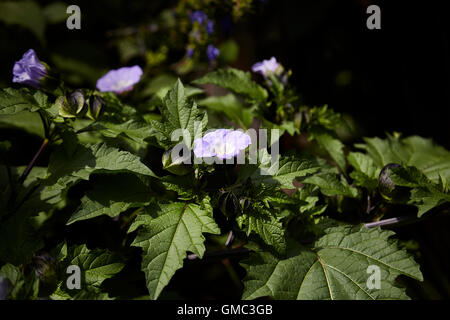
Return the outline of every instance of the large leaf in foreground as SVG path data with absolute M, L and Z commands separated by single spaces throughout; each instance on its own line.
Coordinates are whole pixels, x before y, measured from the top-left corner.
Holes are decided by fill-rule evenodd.
M 219 235 L 220 231 L 212 217 L 212 208 L 205 202 L 204 207 L 191 203 L 176 202 L 167 204 L 158 204 L 147 209 L 148 214 L 139 215 L 130 228 L 130 232 L 139 227 L 140 228 L 137 236 L 132 245 L 142 247 L 143 253 L 142 269 L 146 275 L 147 285 L 151 299 L 156 299 L 167 284 L 176 271 L 181 268 L 187 251 L 193 252 L 202 258 L 205 250 L 204 242 L 206 238 L 201 234 L 205 232 Z
M 243 299 L 253 299 L 265 296 L 270 296 L 276 299 L 305 299 L 309 300 L 322 299 L 328 300 L 349 299 L 408 299 L 403 289 L 396 286 L 395 279 L 401 274 L 419 280 L 423 280 L 419 267 L 410 255 L 397 247 L 395 240 L 387 239 L 394 233 L 390 231 L 382 231 L 378 229 L 367 229 L 363 226 L 340 226 L 327 229 L 325 235 L 317 241 L 312 249 L 304 248 L 298 244 L 290 243 L 285 258 L 280 259 L 267 252 L 255 252 L 243 264 L 247 271 L 247 275 L 244 280 L 245 288 L 243 295 Z M 370 289 L 366 286 L 370 274 L 366 272 L 371 265 L 379 267 L 381 272 L 381 278 L 380 289 Z
M 149 203 L 154 195 L 148 186 L 135 175 L 125 174 L 114 175 L 101 177 L 100 181 L 95 181 L 93 189 L 87 192 L 85 196 L 81 199 L 81 204 L 77 211 L 72 215 L 67 224 L 73 223 L 77 221 L 89 219 L 103 215 L 114 217 L 130 208 L 141 206 Z
M 102 143 L 87 147 L 79 145 L 72 156 L 69 158 L 62 148 L 54 152 L 51 157 L 48 169 L 49 176 L 44 182 L 47 187 L 43 192 L 42 197 L 47 198 L 54 194 L 58 194 L 62 190 L 80 180 L 89 180 L 90 175 L 94 173 L 115 172 L 127 172 L 156 177 L 156 175 L 145 165 L 141 162 L 139 157 L 128 152 L 119 150 L 118 148 L 109 147 Z

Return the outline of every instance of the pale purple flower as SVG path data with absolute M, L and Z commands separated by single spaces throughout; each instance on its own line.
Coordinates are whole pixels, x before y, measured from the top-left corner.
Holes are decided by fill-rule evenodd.
M 216 157 L 222 159 L 229 159 L 238 155 L 240 151 L 246 149 L 251 143 L 251 139 L 249 135 L 240 131 L 235 131 L 227 129 L 218 129 L 203 136 L 203 138 L 194 139 L 194 153 L 197 158 L 208 157 Z
M 220 53 L 219 49 L 215 47 L 211 44 L 207 46 L 207 55 L 209 60 L 212 61 L 216 59 L 219 55 Z
M 207 17 L 206 13 L 200 10 L 197 10 L 190 14 L 190 18 L 192 23 L 197 22 L 201 25 L 206 21 Z
M 123 67 L 115 70 L 111 70 L 102 77 L 97 81 L 97 87 L 100 91 L 105 92 L 114 92 L 118 94 L 128 91 L 132 90 L 133 86 L 139 81 L 143 73 L 142 69 L 136 65 L 131 67 Z
M 39 61 L 38 57 L 33 49 L 30 49 L 26 52 L 25 52 L 20 60 L 15 62 L 13 69 L 13 82 L 18 83 L 26 84 L 36 88 L 40 86 L 41 81 L 47 74 L 47 69 L 45 65 Z
M 271 59 L 269 60 L 263 60 L 262 62 L 258 62 L 256 63 L 252 66 L 252 70 L 253 72 L 262 74 L 265 78 L 269 73 L 275 73 L 280 66 L 275 57 L 271 57 Z
M 208 20 L 206 26 L 206 31 L 208 35 L 211 35 L 214 31 L 214 22 L 212 20 Z

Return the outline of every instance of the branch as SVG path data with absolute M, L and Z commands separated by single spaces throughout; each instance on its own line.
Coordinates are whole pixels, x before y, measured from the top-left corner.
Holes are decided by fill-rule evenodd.
M 414 220 L 415 218 L 416 217 L 406 216 L 402 216 L 400 217 L 396 217 L 382 220 L 365 224 L 366 228 L 374 228 L 374 227 L 390 225 L 395 224 L 406 221 Z
M 33 167 L 35 162 L 39 156 L 48 144 L 49 140 L 46 138 L 32 159 L 21 176 L 19 180 L 19 182 L 20 184 L 24 182 L 29 173 Z

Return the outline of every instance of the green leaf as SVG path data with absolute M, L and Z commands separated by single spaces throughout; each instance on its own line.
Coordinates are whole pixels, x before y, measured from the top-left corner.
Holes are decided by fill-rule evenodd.
M 213 111 L 219 112 L 223 112 L 229 119 L 233 121 L 241 127 L 245 129 L 249 128 L 253 121 L 255 117 L 254 108 L 246 108 L 237 98 L 234 94 L 229 93 L 229 94 L 222 96 L 211 96 L 204 99 L 198 101 L 199 106 L 205 107 Z
M 107 250 L 99 249 L 90 250 L 84 245 L 70 247 L 65 254 L 65 257 L 61 263 L 61 279 L 55 292 L 50 297 L 55 300 L 101 300 L 110 299 L 107 293 L 101 291 L 101 286 L 104 281 L 114 276 L 122 270 L 125 264 L 121 257 Z M 81 289 L 77 289 L 69 290 L 66 286 L 66 281 L 67 277 L 66 270 L 69 265 L 77 265 L 81 270 L 82 280 Z M 58 251 L 59 246 L 53 251 Z
M 259 102 L 264 102 L 267 100 L 268 94 L 266 90 L 255 82 L 251 80 L 251 73 L 232 68 L 227 69 L 220 69 L 216 71 L 207 74 L 201 78 L 194 81 L 193 84 L 203 84 L 210 83 L 230 90 L 236 93 L 246 95 L 252 100 Z
M 192 147 L 195 136 L 201 134 L 206 127 L 208 120 L 207 114 L 198 110 L 196 103 L 188 99 L 186 96 L 184 87 L 180 80 L 177 80 L 174 86 L 166 95 L 163 100 L 163 104 L 160 108 L 162 116 L 162 123 L 154 120 L 149 122 L 153 128 L 153 133 L 157 138 L 159 143 L 164 147 L 169 147 L 178 143 L 180 141 L 172 141 L 172 135 L 176 130 L 183 129 L 179 138 L 183 137 L 183 141 L 188 147 Z
M 67 243 L 64 241 L 56 246 L 53 250 L 52 248 L 51 254 L 56 260 L 56 261 L 60 262 L 64 260 L 67 256 L 68 252 Z
M 79 290 L 74 290 L 72 295 L 67 292 L 69 291 L 65 291 L 59 287 L 49 296 L 53 300 L 114 300 L 109 297 L 108 293 L 104 292 L 97 288 L 91 288 L 93 287 L 86 288 L 82 288 Z
M 371 191 L 375 190 L 378 185 L 378 179 L 381 169 L 376 166 L 372 158 L 365 154 L 357 152 L 350 152 L 347 158 L 351 166 L 355 169 L 350 175 L 351 178 L 354 179 L 356 185 L 364 187 Z
M 113 138 L 122 137 L 130 139 L 138 144 L 143 147 L 147 146 L 145 140 L 152 136 L 152 126 L 142 120 L 135 119 L 131 119 L 124 122 L 119 123 L 110 121 L 104 117 L 103 118 L 90 125 L 82 130 L 87 132 L 94 131 L 98 131 L 104 136 L 109 138 Z
M 308 216 L 317 216 L 324 212 L 328 205 L 318 205 L 317 202 L 319 202 L 319 189 L 317 186 L 310 184 L 305 184 L 302 188 L 298 189 L 294 196 L 299 200 L 301 204 L 299 208 L 303 216 L 307 215 Z
M 271 162 L 270 157 L 266 151 L 266 155 L 263 158 L 263 162 L 254 172 L 251 176 L 252 182 L 256 185 L 262 184 L 267 185 L 277 185 L 282 188 L 293 188 L 293 180 L 296 178 L 305 176 L 316 172 L 320 169 L 316 164 L 306 159 L 293 157 L 283 157 L 279 160 Z
M 77 265 L 81 269 L 83 276 L 83 281 L 82 285 L 98 287 L 102 284 L 103 281 L 112 277 L 123 269 L 125 265 L 122 260 L 117 255 L 106 250 L 97 249 L 91 250 L 86 247 L 86 245 L 80 245 L 69 249 L 64 265 Z
M 114 217 L 130 208 L 146 205 L 150 202 L 154 195 L 147 185 L 135 175 L 123 174 L 116 174 L 118 175 L 105 176 L 95 182 L 93 189 L 87 192 L 85 196 L 81 199 L 81 204 L 77 211 L 72 215 L 67 223 L 68 225 L 77 221 L 89 219 L 103 215 Z
M 421 171 L 431 180 L 436 183 L 439 181 L 440 174 L 448 180 L 450 179 L 450 152 L 446 150 L 442 147 L 434 144 L 431 139 L 427 139 L 417 136 L 412 136 L 402 139 L 398 137 L 387 136 L 389 137 L 383 140 L 379 138 L 364 138 L 365 144 L 357 144 L 356 147 L 364 149 L 373 160 L 376 166 L 381 169 L 386 165 L 390 163 L 395 163 L 408 166 L 413 166 Z
M 330 109 L 329 110 L 327 105 L 319 107 L 314 107 L 309 110 L 309 120 L 310 124 L 313 129 L 318 129 L 322 130 L 326 129 L 331 131 L 335 131 L 339 128 L 343 128 L 347 127 L 347 123 L 343 120 L 340 114 Z
M 418 217 L 421 217 L 425 213 L 435 207 L 450 202 L 450 195 L 443 183 L 439 184 L 434 183 L 425 176 L 421 171 L 414 167 L 408 166 L 409 167 L 391 168 L 389 177 L 396 186 L 400 186 L 412 188 L 410 192 L 410 199 L 408 203 L 417 207 L 418 209 Z
M 268 252 L 258 252 L 252 253 L 249 259 L 242 263 L 247 272 L 247 276 L 244 280 L 245 287 L 243 295 L 243 299 L 253 299 L 266 296 L 270 296 L 276 299 L 320 300 L 367 299 L 408 299 L 404 289 L 399 288 L 395 281 L 400 274 L 422 281 L 423 278 L 418 265 L 405 251 L 398 248 L 395 240 L 387 239 L 395 233 L 377 228 L 368 229 L 363 226 L 341 226 L 327 229 L 325 235 L 317 241 L 311 250 L 294 243 L 289 243 L 286 257 L 280 259 Z M 380 289 L 369 289 L 367 285 L 368 278 L 372 275 L 367 272 L 369 266 L 377 266 L 380 271 Z
M 44 182 L 47 187 L 44 197 L 50 197 L 53 193 L 57 193 L 80 180 L 89 180 L 91 173 L 98 173 L 127 172 L 149 176 L 153 177 L 157 177 L 147 166 L 142 163 L 138 157 L 128 152 L 120 150 L 116 148 L 106 146 L 106 144 L 101 143 L 88 147 L 79 145 L 72 156 L 68 157 L 66 153 L 62 147 L 53 152 L 51 156 L 48 168 L 49 176 Z
M 45 137 L 45 133 L 39 114 L 35 112 L 30 112 L 24 109 L 24 111 L 12 114 L 6 114 L 0 115 L 0 128 L 18 128 L 23 130 L 31 134 L 37 135 L 43 139 Z
M 249 235 L 253 232 L 259 235 L 262 240 L 268 245 L 273 247 L 275 250 L 281 254 L 285 254 L 286 246 L 285 230 L 282 223 L 279 218 L 275 217 L 267 210 L 259 210 L 257 211 L 253 211 L 248 215 L 247 230 L 247 235 Z
M 175 202 L 167 204 L 159 204 L 152 206 L 147 209 L 147 214 L 139 215 L 130 228 L 130 232 L 139 227 L 139 231 L 137 236 L 132 245 L 143 248 L 143 253 L 142 270 L 146 273 L 147 286 L 152 299 L 157 299 L 163 289 L 169 282 L 176 271 L 181 268 L 187 251 L 193 252 L 201 258 L 205 251 L 204 243 L 205 239 L 202 233 L 206 232 L 208 233 L 219 234 L 220 230 L 212 218 L 212 209 L 207 203 L 202 207 L 192 203 Z
M 0 115 L 11 115 L 25 110 L 29 110 L 33 112 L 38 110 L 42 108 L 47 108 L 48 106 L 46 96 L 38 91 L 39 92 L 34 92 L 26 88 L 17 89 L 11 88 L 7 88 L 3 89 L 0 89 Z
M 346 161 L 344 153 L 344 146 L 342 142 L 338 139 L 337 139 L 333 133 L 327 130 L 313 129 L 310 133 L 310 140 L 316 140 L 319 146 L 326 150 L 333 160 L 337 163 L 338 167 L 343 171 L 341 172 L 346 172 Z
M 331 196 L 340 195 L 355 198 L 358 196 L 358 190 L 350 186 L 342 175 L 339 180 L 338 177 L 340 176 L 332 173 L 324 172 L 326 173 L 321 173 L 312 175 L 300 180 L 301 183 L 312 184 L 318 186 L 323 194 L 327 196 Z
M 19 268 L 11 264 L 7 263 L 0 268 L 0 300 L 10 299 L 15 300 L 24 300 L 37 299 L 39 290 L 39 280 L 33 272 L 30 274 L 24 276 Z

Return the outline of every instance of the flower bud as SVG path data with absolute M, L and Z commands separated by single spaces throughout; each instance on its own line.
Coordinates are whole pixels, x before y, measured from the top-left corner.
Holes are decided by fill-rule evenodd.
M 62 96 L 58 97 L 55 103 L 58 105 L 59 111 L 59 115 L 63 117 L 70 118 L 74 118 L 82 113 L 85 109 L 86 103 L 86 99 L 84 94 L 82 90 L 78 89 L 67 96 Z
M 67 118 L 75 118 L 75 110 L 73 110 L 66 97 L 67 96 L 61 96 L 56 99 L 55 103 L 57 106 L 59 111 L 59 115 L 62 117 Z
M 80 113 L 83 109 L 86 103 L 86 99 L 82 91 L 83 90 L 77 89 L 69 95 L 68 99 L 67 99 L 69 103 L 73 108 L 76 112 L 76 114 Z
M 18 83 L 25 84 L 37 88 L 41 87 L 41 82 L 47 77 L 48 71 L 48 66 L 40 61 L 37 56 L 33 49 L 30 49 L 26 52 L 25 52 L 20 60 L 15 62 L 13 69 L 13 82 Z
M 219 204 L 221 212 L 227 217 L 230 218 L 234 217 L 235 215 L 239 213 L 240 209 L 240 205 L 238 200 L 236 196 L 235 196 L 233 192 L 224 192 L 219 198 Z
M 96 120 L 99 116 L 102 109 L 105 104 L 105 102 L 101 97 L 94 95 L 95 96 L 91 96 L 88 102 L 88 107 L 87 116 L 93 120 Z
M 409 198 L 409 189 L 405 187 L 400 186 L 396 186 L 393 182 L 390 177 L 390 168 L 401 168 L 401 165 L 393 163 L 385 165 L 381 171 L 379 177 L 379 181 L 378 188 L 383 198 L 389 202 L 398 203 L 405 203 Z

